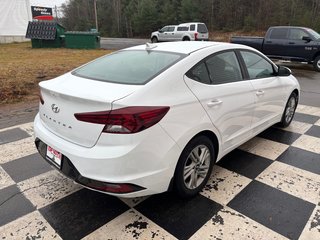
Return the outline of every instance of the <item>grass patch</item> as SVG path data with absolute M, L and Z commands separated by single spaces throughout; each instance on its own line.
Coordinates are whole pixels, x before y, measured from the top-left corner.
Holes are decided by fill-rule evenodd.
M 0 104 L 19 102 L 23 100 L 36 98 L 38 93 L 38 83 L 41 81 L 51 79 L 63 74 L 91 60 L 111 52 L 112 51 L 99 49 L 97 50 L 82 50 L 66 49 L 62 48 L 58 49 L 31 49 L 31 42 L 27 42 L 23 43 L 0 44 Z

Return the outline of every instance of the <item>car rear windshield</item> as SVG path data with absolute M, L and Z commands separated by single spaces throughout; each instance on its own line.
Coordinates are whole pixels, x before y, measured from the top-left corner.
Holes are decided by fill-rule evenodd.
M 182 59 L 185 55 L 176 53 L 156 51 L 138 50 L 128 50 L 112 53 L 114 54 L 107 55 L 79 68 L 72 72 L 73 75 L 90 79 L 123 84 L 141 85 L 146 83 L 162 72 Z
M 208 31 L 208 30 L 205 24 L 198 24 L 198 32 L 201 33 L 207 33 Z

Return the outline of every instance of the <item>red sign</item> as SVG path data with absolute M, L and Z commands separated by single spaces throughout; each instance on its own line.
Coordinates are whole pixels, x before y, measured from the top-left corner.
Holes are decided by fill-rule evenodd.
M 32 14 L 33 19 L 42 20 L 53 20 L 52 9 L 52 8 L 43 7 L 35 6 L 31 6 Z

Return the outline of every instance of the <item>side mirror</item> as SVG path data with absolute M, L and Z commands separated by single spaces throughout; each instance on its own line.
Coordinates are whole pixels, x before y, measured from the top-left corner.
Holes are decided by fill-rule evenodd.
M 312 39 L 308 36 L 303 36 L 302 39 L 303 40 L 307 42 L 310 42 Z
M 159 33 L 163 33 L 163 30 L 159 29 L 158 31 Z
M 278 74 L 276 75 L 281 76 L 290 76 L 292 73 L 292 71 L 288 68 L 284 66 L 278 66 Z

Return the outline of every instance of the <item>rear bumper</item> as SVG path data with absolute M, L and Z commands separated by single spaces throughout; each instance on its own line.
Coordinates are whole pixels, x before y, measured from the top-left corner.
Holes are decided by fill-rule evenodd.
M 103 184 L 122 184 L 131 185 L 135 191 L 127 193 L 115 193 L 104 191 L 103 192 L 113 195 L 125 197 L 134 197 L 154 194 L 167 191 L 171 180 L 173 176 L 176 164 L 181 152 L 180 148 L 176 144 L 158 124 L 148 130 L 141 132 L 143 136 L 136 134 L 130 135 L 131 139 L 120 146 L 110 145 L 110 138 L 120 136 L 114 136 L 111 134 L 102 135 L 95 146 L 91 148 L 83 147 L 65 140 L 57 136 L 45 127 L 37 114 L 34 123 L 34 129 L 37 147 L 40 154 L 46 159 L 46 146 L 48 145 L 63 154 L 62 165 L 60 171 L 64 174 L 78 183 L 91 189 L 101 191 L 95 187 L 92 187 L 92 183 Z M 104 141 L 107 136 L 108 140 Z

